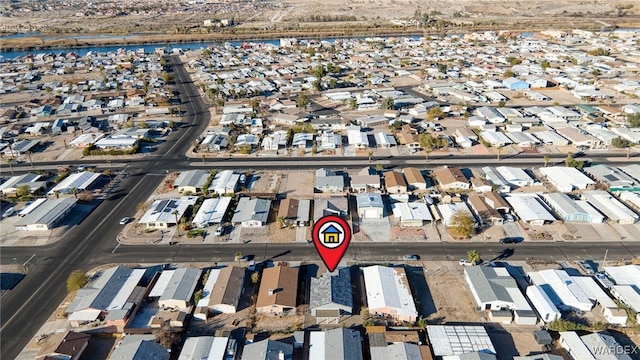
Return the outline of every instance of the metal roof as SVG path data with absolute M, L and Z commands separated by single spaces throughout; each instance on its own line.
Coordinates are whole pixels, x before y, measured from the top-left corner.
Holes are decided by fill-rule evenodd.
M 293 346 L 282 342 L 270 340 L 263 340 L 261 341 L 245 345 L 241 359 L 244 360 L 280 360 L 279 355 L 281 352 L 284 356 L 284 360 L 292 360 L 293 356 Z
M 376 265 L 362 268 L 365 283 L 367 302 L 369 310 L 373 312 L 379 309 L 394 309 L 396 315 L 403 317 L 411 317 L 415 318 L 418 314 L 415 305 L 405 272 L 403 268 L 391 268 Z
M 232 218 L 232 223 L 241 223 L 247 221 L 258 221 L 264 224 L 268 223 L 267 222 L 271 204 L 271 200 L 261 199 L 251 199 L 247 197 L 241 197 Z
M 61 199 L 48 199 L 36 208 L 16 222 L 14 226 L 24 226 L 36 224 L 44 224 L 49 228 L 58 220 L 60 216 L 66 213 L 75 206 L 78 200 L 74 198 L 63 198 Z
M 178 268 L 173 273 L 163 293 L 160 297 L 159 301 L 168 300 L 181 300 L 187 302 L 191 297 L 200 277 L 201 270 L 193 268 Z
M 231 197 L 219 197 L 217 198 L 213 198 L 205 199 L 195 216 L 192 222 L 197 226 L 203 227 L 212 224 L 221 223 L 231 202 Z
M 384 203 L 381 194 L 375 193 L 362 193 L 356 195 L 357 204 L 358 208 L 369 207 L 384 208 Z
M 155 335 L 126 335 L 112 353 L 109 359 L 112 360 L 165 360 L 169 358 L 169 351 L 156 342 Z
M 318 331 L 310 332 L 309 349 L 309 360 L 324 360 L 328 358 L 339 360 L 359 360 L 363 359 L 361 339 L 360 333 L 356 330 L 341 328 L 320 332 Z
M 56 190 L 60 193 L 71 193 L 73 188 L 81 191 L 89 189 L 101 176 L 101 174 L 87 171 L 83 171 L 85 172 L 75 173 L 70 175 L 48 192 L 49 195 L 55 194 Z
M 214 360 L 221 360 L 225 359 L 227 345 L 229 340 L 228 337 L 201 336 L 199 337 L 187 337 L 179 356 L 178 360 L 199 360 L 203 359 Z
M 210 175 L 209 171 L 197 169 L 199 170 L 194 170 L 184 171 L 180 173 L 180 174 L 174 182 L 174 187 L 189 187 L 202 188 L 207 181 Z
M 515 303 L 507 290 L 509 288 L 517 288 L 517 284 L 504 268 L 496 268 L 484 266 L 472 266 L 464 269 L 466 275 L 472 283 L 468 284 L 473 287 L 482 304 L 497 301 L 508 303 Z M 504 270 L 499 273 L 498 270 Z
M 432 347 L 433 352 L 435 356 L 441 356 L 458 355 L 475 352 L 486 352 L 494 354 L 496 353 L 495 349 L 488 334 L 483 326 L 462 326 L 440 325 L 427 325 L 427 331 L 428 337 Z

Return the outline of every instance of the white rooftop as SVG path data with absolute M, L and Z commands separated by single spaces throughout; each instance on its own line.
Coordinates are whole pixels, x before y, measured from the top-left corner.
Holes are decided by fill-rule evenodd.
M 372 313 L 379 309 L 385 309 L 392 308 L 398 316 L 416 318 L 418 314 L 413 299 L 406 275 L 403 268 L 393 268 L 376 265 L 362 268 L 365 284 L 368 308 Z

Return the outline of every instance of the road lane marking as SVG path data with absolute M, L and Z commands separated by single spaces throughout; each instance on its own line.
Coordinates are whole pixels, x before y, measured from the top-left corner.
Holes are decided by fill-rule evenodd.
M 22 266 L 26 266 L 29 261 L 33 259 L 36 255 L 37 254 L 33 254 L 30 258 L 25 261 Z
M 120 247 L 121 243 L 118 243 L 114 249 L 113 249 L 111 253 L 112 253 L 112 254 L 116 252 L 116 250 Z

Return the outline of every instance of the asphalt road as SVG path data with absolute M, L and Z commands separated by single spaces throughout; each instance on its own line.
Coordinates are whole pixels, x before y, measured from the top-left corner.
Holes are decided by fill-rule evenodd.
M 81 223 L 68 232 L 65 238 L 54 244 L 41 247 L 10 247 L 0 249 L 1 264 L 26 264 L 29 273 L 15 288 L 2 297 L 0 309 L 0 359 L 14 359 L 66 296 L 65 281 L 72 269 L 88 270 L 98 265 L 110 263 L 231 262 L 238 250 L 245 255 L 254 255 L 256 260 L 318 261 L 315 249 L 310 244 L 253 244 L 229 245 L 119 246 L 115 238 L 122 228 L 118 223 L 120 218 L 134 215 L 138 204 L 145 201 L 164 178 L 166 171 L 213 167 L 267 169 L 315 168 L 322 166 L 357 168 L 370 164 L 367 157 L 343 158 L 339 160 L 318 162 L 316 158 L 259 158 L 235 159 L 215 159 L 202 164 L 198 159 L 188 159 L 184 155 L 189 149 L 193 140 L 205 130 L 209 119 L 209 112 L 183 67 L 176 64 L 176 58 L 171 57 L 171 62 L 186 113 L 181 128 L 171 134 L 156 152 L 141 159 L 129 160 L 109 166 L 103 161 L 76 161 L 63 164 L 84 164 L 102 167 L 126 167 L 127 176 L 116 190 Z M 392 245 L 379 243 L 353 243 L 347 252 L 345 259 L 358 262 L 378 262 L 400 260 L 403 255 L 418 254 L 422 260 L 453 260 L 466 257 L 466 251 L 472 247 L 480 252 L 486 261 L 507 253 L 510 259 L 539 259 L 555 260 L 589 258 L 601 259 L 608 248 L 608 259 L 627 259 L 640 255 L 640 244 L 614 242 L 592 243 L 525 243 L 516 245 L 437 243 L 396 243 Z M 371 163 L 381 163 L 388 168 L 407 165 L 422 166 L 448 164 L 463 166 L 497 163 L 494 156 L 447 157 L 440 159 L 434 156 L 428 161 L 420 157 L 374 158 Z M 538 155 L 522 154 L 499 162 L 534 166 L 543 164 Z M 599 153 L 588 156 L 595 162 L 606 163 L 613 154 Z M 59 162 L 37 163 L 37 168 L 57 167 Z M 29 164 L 13 167 L 17 173 L 31 170 Z M 565 156 L 553 155 L 552 160 L 561 162 Z M 8 171 L 7 166 L 3 162 L 1 171 Z

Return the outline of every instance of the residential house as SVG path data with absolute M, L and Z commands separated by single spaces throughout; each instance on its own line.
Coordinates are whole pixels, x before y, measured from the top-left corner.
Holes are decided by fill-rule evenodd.
M 270 340 L 267 339 L 245 345 L 242 354 L 241 360 L 293 360 L 293 345 L 278 341 Z
M 443 167 L 434 171 L 434 176 L 440 185 L 443 190 L 468 190 L 470 186 L 469 182 L 465 175 L 462 172 L 460 168 Z
M 474 224 L 478 225 L 477 224 L 473 215 L 467 204 L 464 202 L 457 202 L 453 203 L 442 203 L 437 205 L 437 210 L 444 226 L 448 227 L 453 225 L 452 220 L 454 215 L 458 212 L 463 212 L 468 214 L 474 220 Z
M 65 334 L 58 334 L 54 334 L 47 340 L 35 359 L 37 360 L 58 359 L 79 360 L 83 355 L 88 346 L 91 334 L 69 331 Z
M 45 187 L 47 183 L 46 181 L 41 181 L 41 175 L 30 173 L 25 173 L 27 174 L 13 176 L 8 179 L 0 185 L 0 192 L 3 196 L 7 196 L 16 195 L 19 188 L 27 186 L 29 190 L 29 193 L 33 193 Z
M 410 167 L 408 168 L 403 168 L 402 171 L 403 172 L 409 187 L 409 189 L 414 190 L 425 190 L 427 187 L 427 183 L 424 177 L 419 169 Z
M 312 316 L 316 317 L 318 323 L 327 323 L 338 322 L 342 316 L 353 314 L 353 299 L 350 268 L 346 267 L 337 269 L 332 272 L 323 273 L 320 277 L 315 277 L 311 278 L 310 287 L 310 295 L 309 306 Z
M 476 216 L 476 218 L 481 226 L 492 225 L 501 225 L 503 222 L 503 216 L 495 209 L 489 206 L 479 195 L 475 193 L 468 194 L 467 200 L 468 204 L 473 211 Z
M 201 270 L 194 268 L 179 268 L 175 270 L 165 270 L 163 271 L 149 294 L 150 298 L 158 298 L 158 304 L 161 309 L 173 309 L 185 312 L 189 312 L 189 308 L 193 305 L 192 300 L 195 288 L 198 284 L 201 274 Z
M 262 275 L 260 286 L 256 303 L 256 310 L 258 314 L 269 315 L 273 315 L 294 314 L 296 307 L 298 280 L 298 268 L 293 268 L 281 264 L 274 267 L 264 269 Z
M 346 197 L 332 196 L 327 198 L 325 197 L 316 197 L 314 200 L 314 215 L 313 219 L 316 221 L 325 216 L 329 215 L 333 215 L 341 217 L 346 217 L 348 213 L 348 201 Z
M 231 222 L 235 224 L 240 224 L 244 227 L 261 227 L 266 225 L 268 220 L 271 204 L 271 200 L 257 198 L 253 199 L 246 197 L 241 197 L 239 201 L 233 216 Z
M 345 187 L 344 177 L 331 170 L 325 169 L 324 168 L 316 170 L 315 184 L 315 188 L 321 192 L 343 192 Z
M 139 335 L 131 334 L 124 337 L 114 349 L 109 358 L 109 360 L 147 360 L 151 359 L 156 360 L 168 360 L 170 356 L 169 351 L 156 341 L 156 335 Z
M 608 192 L 599 190 L 590 190 L 582 193 L 582 197 L 611 220 L 612 221 L 622 224 L 633 224 L 639 220 L 639 215 L 630 209 L 623 203 Z
M 181 172 L 174 182 L 173 187 L 177 189 L 179 193 L 184 193 L 193 194 L 198 193 L 204 190 L 203 188 L 206 183 L 211 175 L 208 171 L 204 170 L 190 170 Z
M 241 174 L 237 174 L 232 170 L 224 170 L 219 172 L 215 175 L 208 188 L 208 192 L 213 192 L 220 195 L 229 194 L 233 194 L 237 191 L 238 187 L 239 181 Z
M 402 226 L 422 226 L 425 221 L 431 223 L 433 222 L 433 218 L 426 203 L 415 201 L 413 202 L 397 202 L 392 204 L 392 210 L 395 218 L 399 220 Z
M 510 213 L 511 208 L 502 195 L 496 192 L 488 192 L 483 194 L 485 203 L 494 209 L 502 213 Z
M 285 224 L 292 224 L 298 226 L 308 226 L 310 222 L 310 214 L 311 200 L 307 199 L 298 199 L 286 198 L 281 201 L 277 217 L 283 219 Z
M 216 198 L 208 198 L 204 200 L 193 219 L 192 222 L 197 228 L 205 228 L 212 225 L 222 223 L 230 205 L 232 198 L 230 197 L 220 197 Z
M 537 317 L 524 296 L 519 289 L 515 281 L 510 275 L 507 269 L 503 267 L 496 267 L 474 266 L 464 268 L 465 275 L 465 279 L 470 288 L 477 307 L 481 309 L 493 311 L 508 310 L 512 311 L 516 323 L 520 325 L 535 325 L 537 322 Z M 511 322 L 510 316 L 508 323 Z
M 385 185 L 386 191 L 390 194 L 407 193 L 407 184 L 405 179 L 402 173 L 393 171 L 388 171 L 384 173 Z
M 558 191 L 567 193 L 571 192 L 575 189 L 583 190 L 591 188 L 595 185 L 595 181 L 594 181 L 577 169 L 572 167 L 556 166 L 552 167 L 545 167 L 538 169 L 545 177 Z
M 604 222 L 604 216 L 599 211 L 586 201 L 573 199 L 566 194 L 562 193 L 549 193 L 547 194 L 542 194 L 541 197 L 550 208 L 558 215 L 560 219 L 569 222 L 598 223 Z
M 220 360 L 226 360 L 233 357 L 235 353 L 235 348 L 230 347 L 233 342 L 229 342 L 229 337 L 215 336 L 198 336 L 196 337 L 187 337 L 185 342 L 181 349 L 178 360 L 193 360 L 197 359 Z
M 339 360 L 363 360 L 362 345 L 362 340 L 359 331 L 345 328 L 337 328 L 332 330 L 322 331 L 313 331 L 309 332 L 309 360 L 324 360 L 328 358 Z
M 409 125 L 405 123 L 402 127 L 400 131 L 396 133 L 396 136 L 399 144 L 405 146 L 410 149 L 414 149 L 416 150 L 421 148 L 420 144 L 418 140 L 418 132 Z
M 370 167 L 366 167 L 360 171 L 355 175 L 351 177 L 351 190 L 358 193 L 365 192 L 379 192 L 381 188 L 381 184 L 380 177 L 375 169 Z
M 506 200 L 521 220 L 526 223 L 535 226 L 540 226 L 546 223 L 555 221 L 556 219 L 554 216 L 535 194 L 518 194 L 506 197 Z
M 585 168 L 584 171 L 597 181 L 608 186 L 610 190 L 614 190 L 619 191 L 625 189 L 638 187 L 640 182 L 637 181 L 618 168 L 607 165 L 599 164 Z
M 382 218 L 384 215 L 384 202 L 381 194 L 377 193 L 362 193 L 356 195 L 356 201 L 358 209 L 358 216 L 362 219 L 373 219 Z
M 52 199 L 47 199 L 43 201 L 37 201 L 33 204 L 35 207 L 30 206 L 27 214 L 20 213 L 21 217 L 18 221 L 14 223 L 14 229 L 18 231 L 32 231 L 51 230 L 61 223 L 76 207 L 78 200 L 71 197 L 70 198 Z
M 412 322 L 416 320 L 418 314 L 413 299 L 404 268 L 396 268 L 376 265 L 362 268 L 366 292 L 367 302 L 367 306 L 370 313 L 380 315 L 389 316 L 398 320 Z
M 180 219 L 189 207 L 195 205 L 197 197 L 189 196 L 182 196 L 184 197 L 159 200 L 155 200 L 149 208 L 139 220 L 139 224 L 145 224 L 147 228 L 156 228 L 165 229 L 170 226 L 177 225 Z
M 228 266 L 220 269 L 210 269 L 207 281 L 204 285 L 202 296 L 196 305 L 196 310 L 193 317 L 204 320 L 208 319 L 211 315 L 221 313 L 237 313 L 238 306 L 245 279 L 245 268 L 234 266 Z

